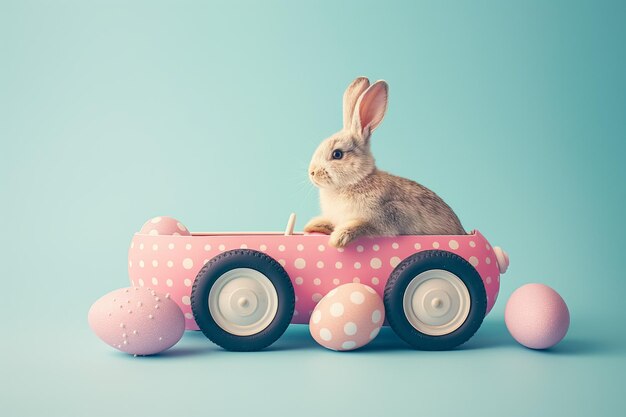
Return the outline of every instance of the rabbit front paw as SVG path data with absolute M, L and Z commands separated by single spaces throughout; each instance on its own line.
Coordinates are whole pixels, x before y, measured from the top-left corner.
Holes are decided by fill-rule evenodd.
M 344 228 L 345 229 L 339 229 L 335 231 L 330 235 L 329 244 L 336 248 L 342 248 L 348 245 L 354 238 L 354 234 L 352 230 Z
M 375 235 L 376 233 L 375 229 L 367 222 L 362 220 L 353 220 L 335 229 L 331 235 L 329 241 L 330 245 L 337 248 L 342 248 L 348 245 L 352 241 L 361 236 L 368 235 Z
M 332 233 L 334 229 L 334 225 L 329 221 L 319 217 L 311 219 L 304 228 L 305 233 L 322 233 L 328 235 Z

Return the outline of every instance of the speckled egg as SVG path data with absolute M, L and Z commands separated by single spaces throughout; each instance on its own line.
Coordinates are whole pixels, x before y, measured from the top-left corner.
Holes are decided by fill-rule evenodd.
M 141 234 L 158 235 L 190 236 L 190 233 L 184 225 L 174 218 L 163 216 L 155 217 L 147 221 L 142 227 L 140 231 Z
M 106 343 L 119 350 L 130 354 L 143 355 L 149 355 L 158 353 L 170 348 L 180 340 L 185 329 L 185 320 L 182 312 L 178 305 L 170 299 L 169 294 L 162 295 L 148 288 L 142 287 L 132 287 L 115 290 L 102 297 L 93 304 L 88 314 L 88 322 L 95 334 Z
M 561 296 L 554 289 L 542 284 L 526 284 L 513 292 L 508 301 L 505 308 L 505 323 L 513 338 L 521 344 L 531 349 L 545 349 L 554 346 L 564 338 L 568 330 L 570 322 L 570 317 L 568 308 Z
M 384 321 L 384 304 L 381 298 L 372 287 L 358 283 L 350 283 L 336 287 L 320 300 L 312 313 L 309 325 L 312 337 L 321 345 L 329 349 L 340 351 L 353 350 L 364 346 L 376 337 Z

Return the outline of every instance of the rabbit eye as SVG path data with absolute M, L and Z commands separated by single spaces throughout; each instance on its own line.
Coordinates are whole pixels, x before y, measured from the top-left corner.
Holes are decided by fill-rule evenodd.
M 337 160 L 341 159 L 344 156 L 343 151 L 337 149 L 332 152 L 332 159 Z

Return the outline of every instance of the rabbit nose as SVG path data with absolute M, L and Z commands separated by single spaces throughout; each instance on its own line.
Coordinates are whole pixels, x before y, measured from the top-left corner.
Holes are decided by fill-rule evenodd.
M 311 171 L 310 174 L 313 178 L 315 175 L 315 171 Z

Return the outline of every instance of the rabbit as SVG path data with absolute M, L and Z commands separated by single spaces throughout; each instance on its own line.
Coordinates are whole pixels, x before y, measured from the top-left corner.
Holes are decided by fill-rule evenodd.
M 381 123 L 386 112 L 388 101 L 388 84 L 382 79 L 371 85 L 366 77 L 358 77 L 348 86 L 343 97 L 343 129 L 323 141 L 316 150 L 310 162 L 308 174 L 312 183 L 319 188 L 321 215 L 310 220 L 303 230 L 308 233 L 322 233 L 330 235 L 329 245 L 342 249 L 355 239 L 362 236 L 390 236 L 404 234 L 466 234 L 456 214 L 439 196 L 429 189 L 415 182 L 377 169 L 370 147 L 371 134 Z

